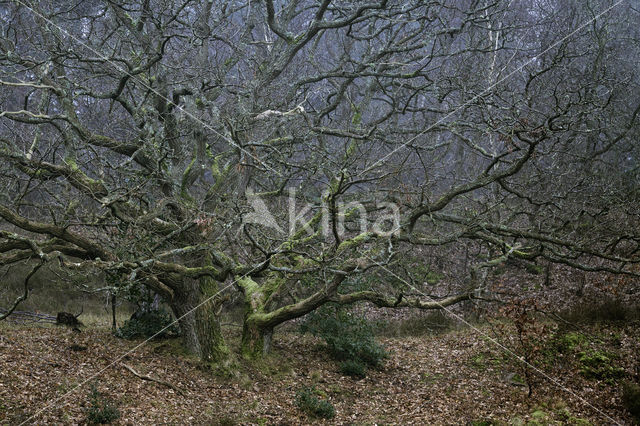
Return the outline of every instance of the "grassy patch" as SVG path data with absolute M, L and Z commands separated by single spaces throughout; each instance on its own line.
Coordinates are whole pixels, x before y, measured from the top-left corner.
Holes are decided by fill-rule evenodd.
M 106 424 L 111 423 L 120 417 L 120 412 L 111 401 L 99 392 L 94 384 L 92 384 L 89 396 L 90 406 L 87 411 L 87 422 L 90 424 Z
M 486 369 L 486 357 L 484 353 L 479 353 L 472 356 L 469 361 L 471 367 L 478 370 L 483 371 Z
M 588 341 L 587 337 L 581 333 L 577 332 L 569 332 L 560 335 L 556 337 L 556 348 L 561 352 L 570 352 L 583 347 L 587 345 Z
M 614 364 L 614 360 L 618 357 L 614 354 L 596 350 L 589 350 L 580 353 L 578 359 L 581 365 L 580 370 L 581 374 L 587 378 L 601 380 L 609 384 L 613 384 L 617 380 L 623 377 L 625 373 L 623 369 L 615 365 Z
M 293 369 L 287 359 L 281 357 L 276 354 L 268 354 L 260 359 L 254 360 L 251 362 L 251 366 L 257 370 L 261 374 L 272 379 L 284 379 L 291 375 L 293 371 Z
M 434 285 L 441 281 L 444 277 L 444 275 L 440 273 L 434 271 L 430 271 L 426 274 L 425 281 L 430 285 Z
M 531 263 L 525 263 L 525 269 L 528 273 L 532 274 L 537 275 L 541 274 L 543 270 L 542 266 Z
M 422 373 L 420 377 L 420 382 L 426 384 L 431 384 L 436 383 L 443 379 L 445 377 L 444 374 L 440 373 L 431 373 L 425 372 L 427 373 Z

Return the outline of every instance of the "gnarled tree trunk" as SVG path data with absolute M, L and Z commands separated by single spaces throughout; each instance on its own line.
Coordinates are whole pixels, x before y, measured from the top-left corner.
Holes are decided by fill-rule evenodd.
M 266 285 L 261 286 L 251 278 L 247 277 L 238 279 L 238 284 L 242 288 L 244 293 L 245 313 L 243 321 L 243 328 L 241 344 L 241 348 L 242 356 L 249 359 L 259 358 L 270 351 L 273 329 L 277 322 L 273 322 L 265 321 L 265 312 L 270 286 Z
M 202 278 L 198 281 L 184 278 L 184 291 L 177 291 L 171 303 L 171 308 L 179 321 L 184 345 L 187 350 L 196 355 L 206 362 L 224 365 L 229 360 L 230 352 L 223 338 L 219 320 L 216 313 L 217 299 L 213 296 L 217 293 L 218 287 L 216 282 L 209 278 Z
M 273 334 L 273 328 L 259 326 L 254 322 L 250 320 L 246 320 L 244 321 L 241 345 L 242 355 L 246 358 L 254 359 L 259 358 L 270 351 L 271 343 L 271 338 Z
M 267 308 L 269 296 L 278 285 L 276 281 L 266 281 L 261 285 L 246 276 L 238 280 L 239 286 L 243 289 L 245 296 L 245 311 L 241 349 L 243 356 L 247 358 L 257 358 L 269 352 L 274 328 L 278 325 L 295 318 L 301 317 L 314 310 L 329 300 L 330 296 L 335 294 L 339 285 L 344 279 L 344 275 L 338 273 L 325 288 L 312 294 L 306 298 L 292 304 L 283 306 L 270 311 Z

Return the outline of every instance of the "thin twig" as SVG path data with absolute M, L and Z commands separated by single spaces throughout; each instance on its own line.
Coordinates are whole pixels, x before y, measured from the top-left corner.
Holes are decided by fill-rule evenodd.
M 137 377 L 143 380 L 155 382 L 166 386 L 172 389 L 181 395 L 185 397 L 185 393 L 181 389 L 170 383 L 162 380 L 154 378 L 150 376 L 141 374 L 136 371 L 130 366 L 126 364 L 122 363 L 120 364 L 124 367 Z

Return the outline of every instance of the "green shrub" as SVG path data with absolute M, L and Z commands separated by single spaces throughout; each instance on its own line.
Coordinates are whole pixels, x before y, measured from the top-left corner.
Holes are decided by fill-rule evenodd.
M 563 352 L 569 352 L 581 347 L 588 343 L 586 336 L 578 332 L 568 332 L 557 336 L 555 342 L 558 351 Z
M 126 339 L 131 339 L 145 337 L 150 337 L 154 336 L 160 338 L 170 334 L 178 334 L 178 329 L 177 324 L 172 324 L 173 320 L 170 314 L 161 309 L 153 310 L 142 313 L 138 318 L 133 318 L 125 322 L 122 327 L 118 328 L 114 336 Z M 158 332 L 159 334 L 155 336 Z
M 611 384 L 616 380 L 624 376 L 624 370 L 612 364 L 616 355 L 593 350 L 579 353 L 579 361 L 581 365 L 580 370 L 582 375 L 588 378 L 599 379 Z
M 366 365 L 359 361 L 355 360 L 347 360 L 340 363 L 340 371 L 345 375 L 358 378 L 364 378 L 366 375 L 367 369 Z
M 425 281 L 430 285 L 434 285 L 440 282 L 444 277 L 444 275 L 437 272 L 431 271 L 429 271 L 425 277 Z
M 110 423 L 118 419 L 120 416 L 118 409 L 106 398 L 98 391 L 95 384 L 92 384 L 89 396 L 91 405 L 88 410 L 87 415 L 87 422 L 90 424 L 105 424 Z
M 303 411 L 312 416 L 321 418 L 330 419 L 335 416 L 335 410 L 332 404 L 328 401 L 319 399 L 317 395 L 317 390 L 313 387 L 310 388 L 306 387 L 297 392 L 296 397 L 296 405 Z
M 384 348 L 375 341 L 373 328 L 365 319 L 339 307 L 326 305 L 310 315 L 301 328 L 303 332 L 309 332 L 322 338 L 326 343 L 333 358 L 339 361 L 357 361 L 373 367 L 380 367 L 384 359 L 388 356 Z
M 543 268 L 542 266 L 531 263 L 525 263 L 524 266 L 526 271 L 531 274 L 535 275 L 539 275 L 543 272 Z
M 624 382 L 623 385 L 623 390 L 622 397 L 625 408 L 633 415 L 636 421 L 640 423 L 640 385 L 630 382 Z

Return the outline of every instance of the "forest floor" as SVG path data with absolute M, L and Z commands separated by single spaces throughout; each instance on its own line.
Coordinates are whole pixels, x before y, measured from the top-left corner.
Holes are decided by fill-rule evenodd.
M 623 326 L 592 326 L 579 332 L 549 334 L 544 350 L 536 352 L 535 365 L 557 384 L 539 377 L 535 378 L 532 397 L 521 381 L 526 372 L 516 360 L 492 340 L 496 336 L 508 348 L 517 341 L 485 323 L 477 329 L 458 329 L 444 333 L 410 337 L 379 338 L 390 353 L 383 369 L 370 371 L 365 379 L 358 380 L 343 376 L 321 340 L 294 332 L 275 334 L 272 354 L 262 361 L 251 363 L 239 360 L 238 375 L 225 376 L 180 353 L 178 339 L 154 341 L 138 347 L 141 342 L 117 339 L 107 330 L 87 329 L 80 333 L 57 327 L 14 327 L 0 324 L 0 424 L 85 424 L 91 404 L 90 391 L 94 384 L 104 400 L 109 400 L 121 414 L 115 424 L 310 424 L 476 424 L 633 424 L 622 405 L 620 385 L 624 377 L 633 378 L 637 372 L 640 353 L 640 331 L 636 323 Z M 305 387 L 313 387 L 316 395 L 331 402 L 335 408 L 335 417 L 330 420 L 314 419 L 296 407 L 296 392 Z M 585 354 L 594 358 L 606 354 L 607 362 L 592 367 L 598 374 L 585 375 Z M 141 380 L 123 365 L 170 384 Z M 237 338 L 237 331 L 231 331 L 230 341 Z

